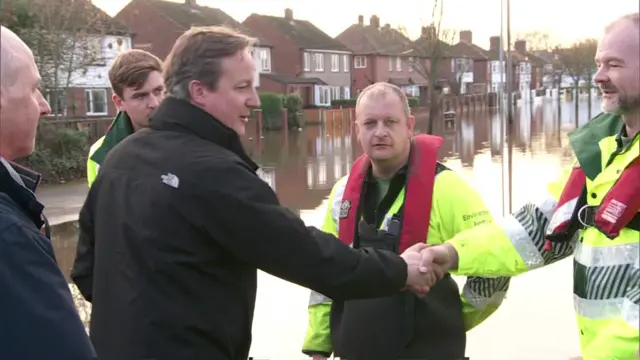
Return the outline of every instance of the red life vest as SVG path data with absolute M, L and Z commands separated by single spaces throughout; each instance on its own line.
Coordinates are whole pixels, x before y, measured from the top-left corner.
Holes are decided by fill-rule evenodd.
M 563 241 L 569 241 L 577 229 L 576 225 L 579 223 L 583 226 L 593 226 L 609 238 L 613 239 L 617 237 L 622 229 L 633 222 L 635 229 L 636 223 L 640 221 L 638 214 L 640 207 L 640 171 L 640 158 L 637 158 L 625 169 L 620 177 L 605 196 L 600 205 L 596 207 L 587 205 L 582 192 L 586 192 L 586 175 L 579 165 L 573 169 L 563 190 L 547 230 L 547 240 L 545 244 L 545 250 L 550 251 L 552 242 L 559 237 Z M 595 211 L 591 220 L 585 212 Z
M 404 216 L 402 223 L 399 247 L 399 254 L 416 243 L 426 241 L 429 228 L 432 202 L 432 197 L 438 150 L 444 140 L 440 137 L 422 134 L 413 137 L 407 184 L 405 191 Z M 352 244 L 359 219 L 356 219 L 362 187 L 370 164 L 369 158 L 364 153 L 353 164 L 344 192 L 340 210 L 339 239 L 348 246 Z

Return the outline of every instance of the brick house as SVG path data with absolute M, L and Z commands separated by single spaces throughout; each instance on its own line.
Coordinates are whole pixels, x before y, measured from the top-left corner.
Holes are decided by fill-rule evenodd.
M 428 86 L 428 81 L 411 66 L 413 59 L 405 54 L 412 49 L 412 42 L 398 30 L 393 28 L 388 24 L 381 26 L 379 17 L 375 15 L 370 16 L 369 24 L 364 24 L 364 16 L 358 15 L 358 22 L 350 26 L 342 32 L 336 38 L 351 50 L 353 54 L 352 79 L 352 93 L 356 94 L 370 84 L 383 81 L 391 83 L 401 87 L 408 96 L 419 96 L 420 88 Z
M 226 26 L 240 31 L 248 35 L 255 36 L 251 31 L 227 14 L 219 9 L 198 5 L 195 0 L 186 0 L 181 3 L 162 0 L 132 0 L 114 17 L 128 26 L 136 34 L 133 43 L 134 48 L 146 50 L 163 59 L 168 55 L 178 37 L 193 26 Z M 259 36 L 259 43 L 253 50 L 253 55 L 257 71 L 253 86 L 260 87 L 260 74 L 272 72 L 271 45 Z
M 451 62 L 452 70 L 455 75 L 455 85 L 459 87 L 458 91 L 454 90 L 454 93 L 469 94 L 486 93 L 490 77 L 490 65 L 488 52 L 477 45 L 473 44 L 472 33 L 470 30 L 460 31 L 459 38 L 459 42 L 449 48 L 449 52 L 452 57 Z
M 490 47 L 488 51 L 488 55 L 490 63 L 490 82 L 487 91 L 492 92 L 506 91 L 506 71 L 507 53 L 505 49 L 504 49 L 502 64 L 500 61 L 500 36 L 492 36 L 490 39 Z M 517 74 L 518 62 L 518 58 L 514 56 L 512 59 L 513 78 L 512 79 L 512 89 L 515 91 L 519 89 L 520 80 Z
M 351 51 L 342 43 L 332 38 L 307 20 L 295 19 L 291 9 L 285 9 L 283 17 L 252 14 L 242 23 L 254 33 L 262 35 L 272 46 L 273 63 L 272 74 L 262 76 L 260 90 L 287 93 L 297 92 L 302 96 L 303 106 L 329 106 L 332 99 L 339 99 L 350 98 L 351 76 Z
M 440 91 L 440 88 L 448 92 L 451 88 L 451 84 L 455 82 L 456 76 L 455 69 L 451 65 L 452 55 L 450 51 L 451 45 L 438 38 L 437 31 L 434 25 L 430 25 L 421 27 L 421 34 L 417 39 L 413 41 L 412 48 L 407 54 L 413 57 L 413 62 L 418 62 L 414 66 L 417 72 L 426 72 L 428 76 L 435 59 L 437 64 L 436 75 L 437 77 L 436 82 L 437 86 L 436 91 Z M 426 97 L 421 95 L 421 102 L 426 101 Z M 421 91 L 425 96 L 427 92 Z
M 524 40 L 517 40 L 514 44 L 514 48 L 517 53 L 525 58 L 530 65 L 530 75 L 529 90 L 535 90 L 540 89 L 543 85 L 543 79 L 545 68 L 547 61 L 533 53 L 528 51 L 526 41 Z M 523 71 L 523 68 L 520 68 L 519 71 Z

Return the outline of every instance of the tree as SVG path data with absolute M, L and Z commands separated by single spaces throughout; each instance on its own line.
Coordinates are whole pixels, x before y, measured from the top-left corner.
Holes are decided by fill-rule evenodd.
M 595 70 L 594 58 L 597 50 L 597 41 L 593 39 L 586 39 L 575 43 L 567 48 L 556 48 L 555 52 L 564 71 L 573 81 L 576 92 L 575 101 L 575 108 L 576 124 L 578 124 L 578 118 L 579 100 L 578 98 L 580 86 L 580 82 L 583 80 L 588 91 L 589 117 L 591 117 L 591 83 Z
M 409 53 L 414 59 L 412 66 L 415 72 L 426 79 L 428 83 L 429 114 L 428 133 L 433 133 L 433 123 L 439 111 L 438 104 L 438 91 L 440 87 L 439 80 L 439 72 L 442 63 L 450 58 L 449 49 L 454 40 L 456 35 L 455 31 L 443 28 L 442 23 L 444 16 L 444 0 L 434 0 L 431 17 L 430 25 L 422 27 L 422 31 L 420 37 L 412 43 Z
M 522 33 L 517 36 L 517 40 L 524 40 L 527 42 L 527 46 L 528 50 L 533 51 L 547 51 L 551 49 L 551 44 L 549 40 L 549 34 L 545 32 L 539 31 L 532 31 L 530 32 Z
M 48 99 L 52 108 L 52 114 L 56 117 L 66 111 L 68 107 L 75 109 L 76 104 L 67 104 L 68 97 L 67 90 L 74 81 L 86 75 L 90 67 L 104 65 L 104 60 L 101 41 L 105 32 L 113 24 L 105 13 L 92 5 L 89 0 L 3 0 L 10 9 L 4 9 L 8 27 L 18 34 L 32 50 L 43 81 L 43 92 Z

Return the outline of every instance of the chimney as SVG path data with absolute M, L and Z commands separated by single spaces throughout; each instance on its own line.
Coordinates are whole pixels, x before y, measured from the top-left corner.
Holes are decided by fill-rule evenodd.
M 370 26 L 371 26 L 377 29 L 380 26 L 379 19 L 376 15 L 372 15 L 370 18 Z
M 459 38 L 460 41 L 463 42 L 472 43 L 472 31 L 468 30 L 463 30 L 465 31 L 460 31 Z
M 364 19 L 363 15 L 358 15 L 358 23 L 359 25 L 363 25 L 364 23 Z
M 526 40 L 518 40 L 514 42 L 514 47 L 517 52 L 523 55 L 526 55 L 527 51 Z
M 385 29 L 390 29 L 390 24 L 388 23 L 387 22 L 384 26 Z
M 434 25 L 431 25 L 427 26 L 423 26 L 421 29 L 421 37 L 423 37 L 429 39 L 435 39 L 437 34 L 436 29 Z
M 293 20 L 293 13 L 292 9 L 288 8 L 286 8 L 285 11 L 285 19 L 291 21 Z M 196 0 L 192 0 L 194 1 Z
M 190 7 L 194 7 L 197 6 L 196 1 L 197 0 L 185 0 L 185 4 Z
M 493 52 L 499 52 L 500 50 L 500 37 L 498 36 L 494 36 L 490 37 L 490 50 Z

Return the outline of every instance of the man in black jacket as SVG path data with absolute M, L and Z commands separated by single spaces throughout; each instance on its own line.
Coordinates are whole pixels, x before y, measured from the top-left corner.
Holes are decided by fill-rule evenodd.
M 10 162 L 16 159 L 28 156 L 33 152 L 36 132 L 39 117 L 50 113 L 51 109 L 39 90 L 40 76 L 31 51 L 21 39 L 3 25 L 0 29 L 0 360 L 38 360 L 45 359 L 86 360 L 95 359 L 95 353 L 74 304 L 69 287 L 56 261 L 41 203 L 36 198 L 34 194 L 41 175 Z
M 428 287 L 443 275 L 434 269 L 420 268 L 422 245 L 411 248 L 400 257 L 390 252 L 368 249 L 353 250 L 332 236 L 306 226 L 298 217 L 280 205 L 272 189 L 256 175 L 257 166 L 245 153 L 240 142 L 250 111 L 260 105 L 253 83 L 255 69 L 250 50 L 254 40 L 226 28 L 192 28 L 179 38 L 165 63 L 165 84 L 169 95 L 151 117 L 149 127 L 130 136 L 111 151 L 104 162 L 80 214 L 81 233 L 72 276 L 84 296 L 92 301 L 91 339 L 101 360 L 176 359 L 246 360 L 250 349 L 258 269 L 338 299 L 384 296 L 399 292 L 406 286 Z

